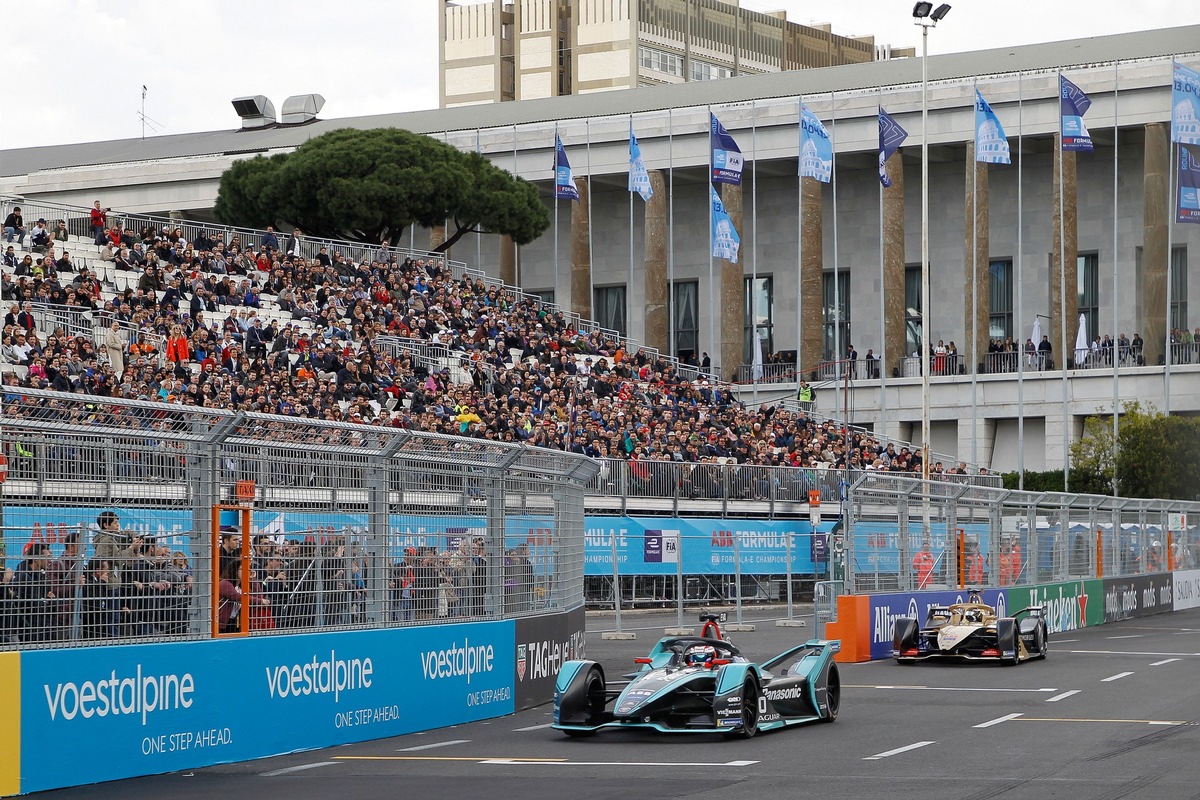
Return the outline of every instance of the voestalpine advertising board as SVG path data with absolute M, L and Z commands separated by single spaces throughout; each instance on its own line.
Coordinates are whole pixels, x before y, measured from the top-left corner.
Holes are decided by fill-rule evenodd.
M 1105 621 L 1103 581 L 1096 579 L 1081 579 L 1072 581 L 1008 589 L 1008 596 L 1010 613 L 1015 613 L 1027 607 L 1040 605 L 1045 608 L 1048 629 L 1051 634 L 1061 633 L 1101 624 Z
M 1173 610 L 1182 610 L 1200 607 L 1200 570 L 1190 570 L 1186 571 L 1179 571 L 1172 574 L 1173 582 Z
M 517 711 L 542 704 L 553 697 L 555 682 L 559 670 L 564 662 L 585 657 L 585 613 L 583 607 L 566 613 L 519 618 L 515 622 L 514 683 L 514 703 Z
M 743 574 L 785 574 L 790 554 L 794 574 L 815 574 L 818 559 L 824 551 L 815 541 L 832 529 L 833 523 L 822 523 L 815 529 L 808 520 L 752 520 L 645 517 L 588 517 L 585 521 L 585 575 L 612 575 L 614 558 L 620 575 L 732 574 L 739 570 Z
M 968 593 L 964 590 L 882 594 L 870 596 L 871 630 L 871 659 L 888 658 L 892 655 L 893 634 L 895 621 L 900 618 L 916 618 L 920 624 L 924 624 L 930 607 L 937 605 L 947 605 L 967 601 Z M 998 616 L 1005 616 L 1009 607 L 1006 590 L 991 589 L 981 592 L 983 602 L 996 608 Z
M 1155 574 L 1120 578 L 1104 579 L 1104 622 L 1109 623 L 1127 619 L 1149 616 L 1173 610 L 1173 582 L 1171 573 L 1159 573 Z
M 513 620 L 408 629 L 251 638 L 235 640 L 23 652 L 20 659 L 20 792 L 28 792 L 242 760 L 311 748 L 384 737 L 509 714 L 514 710 L 515 631 Z M 61 747 L 47 745 L 74 741 L 66 770 Z

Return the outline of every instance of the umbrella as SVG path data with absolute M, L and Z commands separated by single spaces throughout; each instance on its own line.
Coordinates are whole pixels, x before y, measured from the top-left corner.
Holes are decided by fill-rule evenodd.
M 1089 346 L 1087 334 L 1086 317 L 1081 313 L 1079 319 L 1079 323 L 1075 346 L 1075 362 L 1077 367 L 1081 366 L 1086 361 L 1089 350 Z

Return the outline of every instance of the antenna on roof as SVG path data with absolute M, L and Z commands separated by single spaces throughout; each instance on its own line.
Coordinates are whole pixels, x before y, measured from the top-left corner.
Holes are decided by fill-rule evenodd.
M 148 117 L 145 113 L 146 98 L 148 90 L 146 85 L 142 85 L 142 91 L 141 98 L 142 100 L 141 109 L 138 115 L 142 123 L 142 133 L 141 137 L 144 142 L 146 127 L 149 124 L 153 132 L 157 132 L 161 130 L 162 124 Z

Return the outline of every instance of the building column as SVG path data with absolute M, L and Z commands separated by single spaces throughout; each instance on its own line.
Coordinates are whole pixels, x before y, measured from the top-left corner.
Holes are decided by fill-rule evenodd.
M 984 361 L 989 341 L 990 319 L 990 295 L 989 286 L 990 274 L 988 164 L 975 161 L 974 141 L 968 143 L 966 154 L 965 225 L 964 263 L 965 269 L 964 298 L 965 340 L 960 352 L 966 354 L 968 369 L 977 370 L 980 363 Z M 974 284 L 974 308 L 971 298 Z M 971 253 L 974 246 L 974 259 Z
M 667 354 L 669 346 L 669 306 L 667 264 L 667 191 L 661 170 L 650 170 L 649 175 L 653 196 L 645 203 L 644 246 L 644 273 L 645 321 L 644 340 L 647 345 Z M 633 286 L 629 287 L 631 309 L 634 296 Z
M 1051 256 L 1051 308 L 1048 315 L 1051 319 L 1049 334 L 1056 368 L 1063 369 L 1074 356 L 1074 338 L 1078 325 L 1077 256 L 1076 156 L 1072 151 L 1063 152 L 1056 145 L 1054 152 L 1053 169 L 1053 248 Z M 1061 155 L 1062 187 L 1059 181 L 1059 161 Z M 1062 341 L 1063 323 L 1064 319 L 1067 339 Z M 1065 256 L 1065 271 L 1060 261 L 1060 256 Z
M 592 285 L 591 254 L 589 246 L 589 223 L 588 206 L 590 202 L 590 189 L 589 178 L 576 176 L 575 181 L 580 200 L 571 204 L 571 255 L 572 261 L 571 284 L 571 310 L 580 315 L 582 319 L 593 319 L 592 308 Z
M 499 238 L 499 276 L 502 283 L 511 286 L 517 286 L 516 269 L 516 246 L 510 236 L 501 234 Z
M 1143 300 L 1140 318 L 1141 334 L 1145 344 L 1143 352 L 1146 365 L 1157 365 L 1163 354 L 1167 320 L 1166 296 L 1169 254 L 1167 246 L 1170 205 L 1168 190 L 1170 153 L 1165 126 L 1160 122 L 1145 125 L 1143 210 L 1144 216 L 1142 266 Z
M 723 184 L 721 188 L 721 199 L 740 240 L 738 263 L 734 264 L 725 259 L 717 259 L 716 264 L 720 274 L 720 357 L 719 364 L 721 378 L 728 381 L 736 381 L 738 366 L 742 363 L 744 350 L 744 320 L 745 292 L 743 263 L 750 248 L 744 229 L 743 218 L 743 193 L 741 185 Z
M 897 151 L 884 164 L 892 186 L 882 189 L 883 203 L 883 228 L 881 233 L 883 244 L 884 341 L 881 351 L 882 366 L 885 376 L 891 376 L 891 370 L 900 368 L 902 358 L 907 355 L 905 320 L 907 315 L 905 291 L 905 235 L 904 172 L 901 154 Z
M 802 249 L 802 261 L 800 272 L 802 305 L 799 310 L 800 350 L 798 357 L 800 377 L 804 378 L 816 369 L 819 362 L 823 359 L 822 332 L 823 281 L 823 184 L 815 178 L 805 176 L 801 180 L 802 212 L 801 223 Z

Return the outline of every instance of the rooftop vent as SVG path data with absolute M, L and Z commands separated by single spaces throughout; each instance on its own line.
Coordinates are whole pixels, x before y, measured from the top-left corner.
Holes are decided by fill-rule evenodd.
M 282 123 L 287 125 L 302 124 L 314 120 L 324 105 L 325 99 L 319 94 L 308 94 L 288 97 L 284 102 L 282 108 Z
M 265 127 L 276 124 L 277 120 L 274 106 L 269 99 L 262 95 L 233 98 L 232 103 L 236 112 L 242 120 L 242 129 L 252 129 Z

